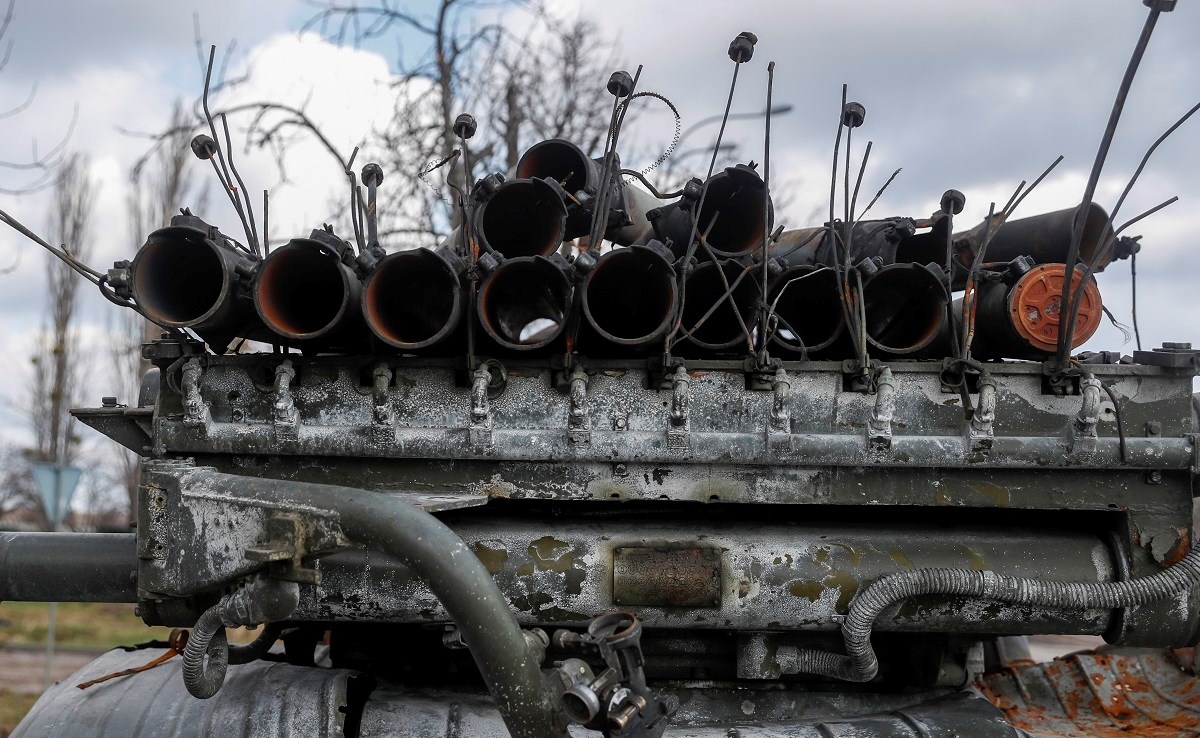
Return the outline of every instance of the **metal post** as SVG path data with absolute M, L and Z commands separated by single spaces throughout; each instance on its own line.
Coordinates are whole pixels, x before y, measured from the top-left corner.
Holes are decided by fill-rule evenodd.
M 48 690 L 51 682 L 51 673 L 55 647 L 57 602 L 50 602 L 48 610 L 48 623 L 43 685 L 43 691 Z M 62 463 L 56 463 L 54 469 L 53 501 L 50 518 L 51 532 L 57 532 L 59 527 L 61 512 L 61 502 L 63 495 L 62 485 L 63 481 L 63 467 Z

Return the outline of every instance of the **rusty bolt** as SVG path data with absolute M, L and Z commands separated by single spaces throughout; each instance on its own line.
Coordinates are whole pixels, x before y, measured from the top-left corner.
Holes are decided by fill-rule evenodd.
M 465 140 L 473 137 L 477 130 L 477 122 L 475 118 L 469 114 L 463 113 L 458 116 L 455 121 L 452 129 L 454 134 L 460 138 Z
M 728 50 L 728 54 L 731 60 L 739 64 L 750 61 L 753 55 L 755 45 L 758 39 L 754 33 L 747 31 L 743 31 L 736 36 L 731 42 Z
M 842 124 L 850 128 L 855 128 L 859 127 L 864 123 L 866 111 L 864 106 L 860 103 L 856 102 L 847 102 L 843 108 L 842 115 Z
M 624 98 L 632 94 L 633 88 L 633 80 L 629 73 L 623 70 L 619 70 L 611 74 L 607 84 L 607 88 L 608 92 L 618 98 Z
M 191 140 L 190 145 L 191 149 L 196 157 L 202 160 L 208 160 L 217 154 L 218 148 L 216 142 L 209 136 L 205 134 L 199 134 Z

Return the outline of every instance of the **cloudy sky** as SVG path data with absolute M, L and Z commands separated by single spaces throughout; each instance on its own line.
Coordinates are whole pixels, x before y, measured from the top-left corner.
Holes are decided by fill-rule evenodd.
M 953 186 L 967 194 L 966 219 L 979 221 L 993 199 L 1002 204 L 1021 179 L 1032 179 L 1060 153 L 1066 161 L 1022 206 L 1019 216 L 1070 207 L 1078 201 L 1119 80 L 1147 12 L 1138 0 L 980 0 L 970 3 L 884 0 L 648 3 L 643 0 L 608 0 L 601 5 L 553 0 L 550 9 L 564 19 L 586 13 L 597 22 L 625 66 L 645 65 L 640 87 L 667 94 L 680 110 L 685 128 L 721 111 L 731 66 L 725 49 L 736 32 L 749 29 L 760 37 L 756 55 L 743 71 L 733 110 L 754 111 L 763 108 L 767 62 L 777 62 L 775 100 L 794 108 L 775 122 L 772 177 L 789 191 L 781 218 L 790 228 L 817 224 L 827 195 L 829 160 L 842 82 L 868 108 L 866 126 L 856 133 L 856 142 L 875 141 L 864 190 L 873 192 L 896 166 L 904 169 L 875 212 L 923 217 L 936 209 L 941 192 Z M 146 141 L 127 132 L 161 130 L 176 99 L 194 99 L 203 79 L 194 43 L 193 12 L 201 5 L 200 27 L 206 43 L 238 43 L 230 70 L 254 69 L 240 96 L 304 102 L 335 145 L 347 152 L 385 121 L 391 107 L 387 92 L 399 53 L 414 53 L 421 40 L 401 35 L 355 50 L 298 31 L 315 9 L 298 0 L 151 2 L 147 0 L 18 0 L 9 37 L 14 43 L 10 62 L 0 75 L 0 111 L 19 105 L 37 85 L 30 107 L 0 121 L 0 159 L 27 160 L 35 142 L 43 152 L 65 135 L 75 106 L 79 117 L 67 145 L 90 156 L 92 174 L 100 184 L 95 218 L 97 266 L 133 256 L 124 210 L 129 167 L 146 148 Z M 1147 348 L 1166 340 L 1200 340 L 1200 308 L 1193 299 L 1200 258 L 1191 232 L 1200 222 L 1200 118 L 1191 122 L 1161 148 L 1122 212 L 1128 217 L 1175 194 L 1181 201 L 1145 223 L 1139 272 L 1141 328 Z M 1186 1 L 1162 18 L 1128 102 L 1097 200 L 1111 206 L 1147 145 L 1200 97 L 1200 49 L 1194 43 L 1200 4 Z M 0 436 L 20 442 L 20 398 L 32 342 L 41 322 L 44 254 L 7 230 L 0 233 L 0 268 L 19 263 L 0 283 Z M 330 215 L 331 189 L 343 185 L 331 160 L 302 144 L 291 153 L 288 185 L 278 185 L 267 156 L 252 151 L 241 160 L 251 191 L 272 187 L 272 240 L 302 234 Z M 1129 262 L 1119 262 L 1099 278 L 1106 304 L 1126 323 L 1129 315 Z M 46 228 L 45 196 L 0 196 L 0 206 L 39 231 Z M 103 343 L 108 304 L 89 294 L 83 331 L 90 346 Z M 749 157 L 761 159 L 761 121 L 733 122 L 729 134 Z M 648 113 L 628 136 L 643 143 L 670 139 L 671 121 Z M 1107 322 L 1087 348 L 1132 350 Z M 213 197 L 206 218 L 233 229 L 228 204 Z M 714 125 L 694 131 L 687 146 L 707 144 Z M 0 187 L 20 185 L 21 173 L 0 169 Z M 435 3 L 414 1 L 406 7 L 429 16 Z M 514 25 L 526 22 L 520 10 L 503 14 Z

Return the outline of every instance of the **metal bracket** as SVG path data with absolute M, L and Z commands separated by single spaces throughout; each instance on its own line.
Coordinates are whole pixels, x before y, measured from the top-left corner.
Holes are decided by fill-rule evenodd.
M 588 376 L 584 371 L 576 370 L 570 377 L 568 423 L 568 438 L 571 444 L 589 444 L 591 440 L 591 434 L 592 424 L 587 400 Z
M 244 556 L 248 560 L 267 564 L 268 573 L 272 578 L 307 584 L 320 584 L 322 575 L 318 569 L 303 566 L 302 559 L 307 553 L 304 546 L 305 526 L 299 515 L 290 512 L 272 516 L 266 520 L 265 529 L 269 540 L 264 544 L 246 549 Z
M 491 373 L 485 365 L 481 365 L 474 371 L 471 392 L 471 401 L 469 434 L 471 443 L 480 446 L 493 446 L 493 424 L 488 391 L 491 380 Z
M 668 438 L 668 448 L 677 449 L 685 449 L 690 447 L 690 399 L 689 395 L 690 383 L 690 376 L 682 365 L 676 369 L 672 379 L 672 397 L 668 420 L 667 434 Z
M 394 438 L 394 414 L 388 393 L 388 388 L 392 379 L 392 371 L 386 362 L 381 362 L 373 369 L 373 400 L 372 433 L 377 442 L 386 442 Z
M 203 371 L 199 359 L 193 358 L 186 363 L 182 372 L 182 387 L 184 412 L 183 423 L 185 427 L 197 430 L 204 435 L 211 420 L 210 406 L 202 397 L 199 387 L 200 379 Z
M 969 424 L 968 435 L 971 453 L 987 453 L 992 448 L 995 436 L 994 431 L 996 404 L 996 388 L 994 382 L 989 378 L 981 378 L 978 388 L 979 392 L 977 404 L 973 411 Z
M 772 404 L 770 409 L 766 435 L 768 448 L 779 448 L 786 449 L 790 447 L 791 439 L 791 394 L 792 384 L 790 378 L 781 366 L 776 370 L 772 386 Z
M 1068 444 L 1071 451 L 1077 453 L 1089 453 L 1095 450 L 1098 444 L 1097 425 L 1099 421 L 1101 406 L 1101 384 L 1093 375 L 1087 375 L 1080 381 L 1080 390 L 1083 397 L 1081 408 L 1068 426 Z
M 298 439 L 299 417 L 290 387 L 297 374 L 290 359 L 284 361 L 276 368 L 274 381 L 273 412 L 273 423 L 276 439 L 286 441 L 294 441 Z
M 869 450 L 875 452 L 890 449 L 892 442 L 892 424 L 895 406 L 895 382 L 890 368 L 885 367 L 880 370 L 879 378 L 876 383 L 876 396 L 873 410 L 867 426 L 867 431 Z

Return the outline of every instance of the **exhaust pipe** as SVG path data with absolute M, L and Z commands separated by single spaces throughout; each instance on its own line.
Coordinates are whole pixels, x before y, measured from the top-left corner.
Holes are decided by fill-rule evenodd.
M 755 314 L 755 303 L 759 296 L 760 289 L 752 274 L 746 272 L 753 269 L 733 261 L 713 262 L 701 262 L 685 276 L 682 315 L 682 327 L 688 334 L 688 340 L 695 346 L 716 351 L 731 349 L 746 341 L 741 325 L 752 331 Z M 726 288 L 722 278 L 722 271 L 732 290 L 730 299 L 725 297 Z
M 314 230 L 308 239 L 293 239 L 267 256 L 259 272 L 255 292 L 255 306 L 264 323 L 274 332 L 290 341 L 332 348 L 357 348 L 362 339 L 361 282 L 354 270 L 343 261 L 343 253 L 350 247 L 331 233 L 323 230 Z
M 898 263 L 881 267 L 864 285 L 863 294 L 867 339 L 872 346 L 887 356 L 919 358 L 925 349 L 930 348 L 942 331 L 949 299 L 940 269 L 933 265 L 928 266 L 911 263 Z
M 547 347 L 562 335 L 565 329 L 573 295 L 573 285 L 568 276 L 569 265 L 556 253 L 553 257 L 529 256 L 504 260 L 483 281 L 479 290 L 476 310 L 478 318 L 486 334 L 500 346 L 511 351 L 528 352 Z
M 1062 263 L 1066 261 L 1070 244 L 1072 229 L 1078 207 L 1073 207 L 1058 211 L 1007 222 L 999 228 L 994 223 L 991 229 L 992 235 L 985 257 L 988 262 L 1010 262 L 1022 256 L 1028 257 L 1036 264 Z M 1112 227 L 1107 225 L 1109 215 L 1098 205 L 1091 203 L 1085 216 L 1079 250 L 1079 259 L 1086 265 L 1113 235 Z M 964 267 L 969 267 L 980 247 L 986 225 L 985 221 L 968 231 L 953 235 L 956 257 Z M 1112 249 L 1107 258 L 1098 264 L 1097 271 L 1101 271 L 1114 259 L 1128 258 L 1130 250 Z
M 679 292 L 670 250 L 656 240 L 646 244 L 614 249 L 601 256 L 582 284 L 582 309 L 588 324 L 601 342 L 617 346 L 643 348 L 660 343 L 674 321 L 679 299 Z
M 1061 291 L 1067 270 L 1065 264 L 1046 264 L 1034 266 L 1024 259 L 1014 263 L 1014 270 L 1020 277 L 1006 282 L 981 283 L 976 308 L 972 354 L 978 358 L 1043 360 L 1055 354 L 1063 321 L 1061 299 Z M 1089 279 L 1080 297 L 1080 308 L 1076 318 L 1071 350 L 1082 345 L 1094 335 L 1102 320 L 1103 305 L 1100 291 L 1094 279 Z M 1072 278 L 1071 295 L 1080 288 L 1083 268 L 1077 267 Z M 962 298 L 954 302 L 953 315 L 962 316 Z
M 489 178 L 481 181 L 480 198 L 475 208 L 475 231 L 481 243 L 487 250 L 507 259 L 536 256 L 546 256 L 556 251 L 566 237 L 567 210 L 562 198 L 553 185 L 540 179 L 514 179 L 495 186 L 497 179 Z
M 675 203 L 649 212 L 648 216 L 659 239 L 670 244 L 677 258 L 685 255 L 690 245 L 693 215 L 700 204 L 700 192 L 704 192 L 703 205 L 698 214 L 696 233 L 698 237 L 708 232 L 707 243 L 718 257 L 733 257 L 743 255 L 761 245 L 764 235 L 769 232 L 773 219 L 773 207 L 768 197 L 766 214 L 764 210 L 765 185 L 755 170 L 745 165 L 739 165 L 712 176 L 701 188 L 693 186 L 686 188 L 685 196 Z
M 768 305 L 773 306 L 773 314 L 778 320 L 773 337 L 773 343 L 782 354 L 802 358 L 810 358 L 831 348 L 845 332 L 845 321 L 839 291 L 839 282 L 834 269 L 809 265 L 800 265 L 787 268 L 776 277 L 769 293 Z
M 258 265 L 257 258 L 235 247 L 200 218 L 184 214 L 172 217 L 170 226 L 152 232 L 132 262 L 132 291 L 137 302 L 154 321 L 165 326 L 191 329 L 221 354 L 236 337 L 265 338 L 266 332 L 255 310 L 248 283 Z
M 461 284 L 462 263 L 451 251 L 420 248 L 390 254 L 381 259 L 366 280 L 362 292 L 362 309 L 367 325 L 375 336 L 388 345 L 403 351 L 414 351 L 431 347 L 443 342 L 455 333 L 462 319 L 464 294 Z

